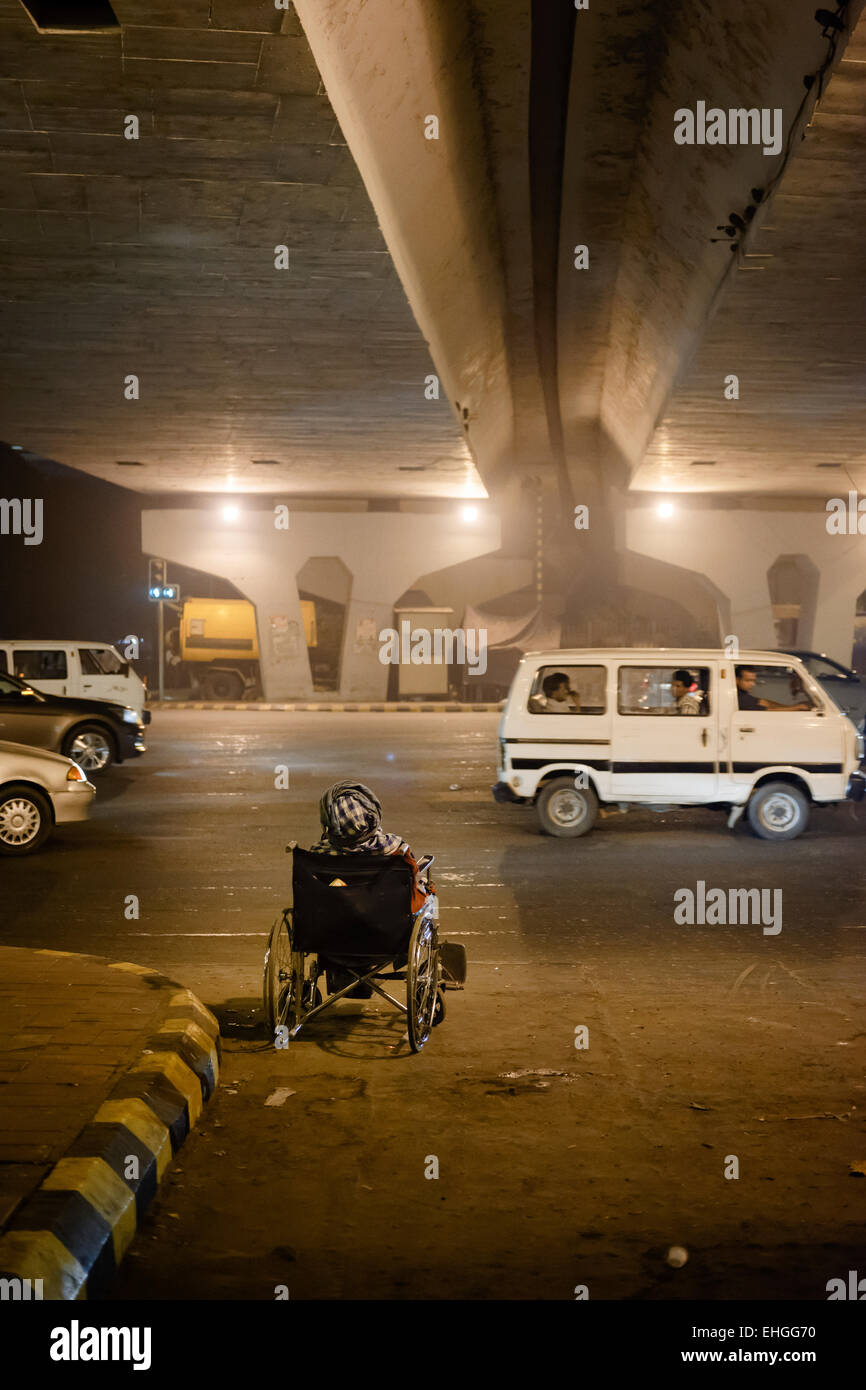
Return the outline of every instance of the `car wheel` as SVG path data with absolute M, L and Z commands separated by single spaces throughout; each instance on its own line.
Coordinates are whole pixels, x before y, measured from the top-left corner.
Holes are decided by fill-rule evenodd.
M 107 770 L 116 761 L 116 752 L 113 736 L 104 726 L 97 724 L 86 724 L 75 727 L 65 738 L 62 751 L 84 771 L 89 774 L 98 774 Z
M 50 803 L 44 795 L 28 787 L 0 789 L 0 855 L 24 855 L 32 852 L 40 846 L 51 832 L 53 821 Z
M 797 837 L 806 829 L 809 819 L 809 801 L 800 788 L 787 782 L 771 782 L 758 787 L 748 802 L 747 813 L 751 828 L 758 837 L 769 840 L 789 840 Z
M 574 777 L 562 777 L 553 780 L 545 785 L 537 800 L 536 809 L 542 833 L 563 838 L 577 837 L 586 834 L 594 826 L 598 812 L 598 799 L 592 787 L 576 788 Z

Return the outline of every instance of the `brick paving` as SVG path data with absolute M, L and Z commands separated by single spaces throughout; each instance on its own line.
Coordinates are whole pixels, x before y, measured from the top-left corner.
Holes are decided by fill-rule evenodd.
M 166 992 L 147 982 L 164 977 L 119 969 L 98 957 L 0 946 L 0 1230 L 58 1160 L 100 1106 L 124 1071 L 137 1060 L 165 1014 Z

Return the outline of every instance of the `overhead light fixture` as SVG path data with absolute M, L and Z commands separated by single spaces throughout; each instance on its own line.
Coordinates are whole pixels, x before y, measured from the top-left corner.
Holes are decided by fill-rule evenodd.
M 668 501 L 663 501 L 657 505 L 657 515 L 663 519 L 668 519 L 674 515 L 674 507 L 672 502 Z
M 462 520 L 466 523 L 471 523 L 476 521 L 479 515 L 479 511 L 477 507 L 471 506 L 466 506 L 462 508 L 461 514 Z
M 222 513 L 224 520 L 231 522 L 237 521 L 240 516 L 240 509 L 234 505 L 223 506 Z

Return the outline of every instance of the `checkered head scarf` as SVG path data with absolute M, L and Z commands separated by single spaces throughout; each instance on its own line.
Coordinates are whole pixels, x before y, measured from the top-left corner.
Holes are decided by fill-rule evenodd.
M 396 852 L 405 844 L 399 836 L 384 832 L 381 827 L 381 804 L 372 790 L 363 784 L 344 781 L 329 788 L 321 797 L 319 811 L 323 832 L 322 839 L 313 849 L 327 851 L 354 852 L 383 850 L 388 853 Z

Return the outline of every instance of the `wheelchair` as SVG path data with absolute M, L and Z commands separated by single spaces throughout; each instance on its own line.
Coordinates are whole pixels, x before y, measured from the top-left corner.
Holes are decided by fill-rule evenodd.
M 406 1015 L 409 1046 L 413 1053 L 421 1052 L 433 1027 L 445 1016 L 436 895 L 428 890 L 424 906 L 413 915 L 411 904 L 415 872 L 401 856 L 376 853 L 324 854 L 301 850 L 293 844 L 286 847 L 293 855 L 293 906 L 285 909 L 271 930 L 264 962 L 263 999 L 271 1036 L 283 1025 L 292 1040 L 313 1019 L 345 997 L 367 997 L 370 989 Z M 392 996 L 380 983 L 406 981 L 406 1003 Z M 425 855 L 418 865 L 424 885 L 433 857 Z M 318 984 L 322 976 L 338 986 L 324 998 Z

